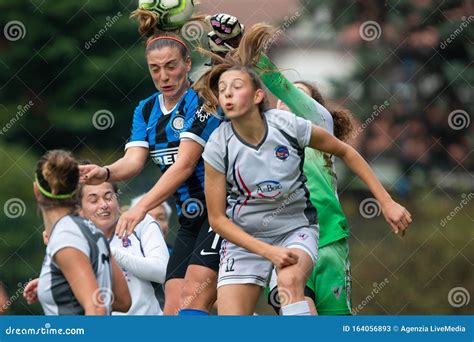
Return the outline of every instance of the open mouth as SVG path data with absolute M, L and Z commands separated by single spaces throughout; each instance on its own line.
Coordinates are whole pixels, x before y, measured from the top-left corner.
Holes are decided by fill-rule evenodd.
M 163 86 L 162 89 L 164 91 L 169 91 L 173 90 L 174 87 L 172 86 Z
M 94 215 L 97 217 L 102 218 L 107 218 L 111 216 L 111 213 L 109 212 L 98 212 Z

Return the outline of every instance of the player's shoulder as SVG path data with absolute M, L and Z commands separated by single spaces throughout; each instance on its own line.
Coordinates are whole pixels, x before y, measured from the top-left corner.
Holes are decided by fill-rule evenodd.
M 150 227 L 148 226 L 153 225 L 155 224 L 159 226 L 159 225 L 155 219 L 149 214 L 146 214 L 143 220 L 138 223 L 134 231 L 140 239 L 144 231 L 145 231 Z
M 290 129 L 294 126 L 294 122 L 296 118 L 295 114 L 291 112 L 285 110 L 277 109 L 270 109 L 264 112 L 268 125 L 276 128 L 280 130 L 290 128 Z
M 223 121 L 214 131 L 211 135 L 209 139 L 210 140 L 222 143 L 225 143 L 230 140 L 230 139 L 234 134 L 230 121 Z
M 152 103 L 154 104 L 157 101 L 160 94 L 160 92 L 156 92 L 146 98 L 139 101 L 139 106 L 142 107 L 146 106 L 148 103 L 148 105 Z
M 76 218 L 76 216 L 70 215 L 66 215 L 57 221 L 52 230 L 52 236 L 61 232 L 71 232 L 75 233 L 79 231 L 80 229 L 80 223 Z

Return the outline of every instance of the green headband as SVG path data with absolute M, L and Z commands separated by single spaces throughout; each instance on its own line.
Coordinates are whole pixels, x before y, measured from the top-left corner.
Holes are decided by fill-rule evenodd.
M 73 197 L 76 192 L 76 190 L 75 189 L 72 193 L 66 194 L 60 194 L 56 195 L 44 189 L 41 185 L 36 174 L 35 175 L 35 181 L 38 186 L 39 191 L 46 197 L 47 197 L 51 199 L 56 199 L 60 200 L 65 199 L 69 199 Z

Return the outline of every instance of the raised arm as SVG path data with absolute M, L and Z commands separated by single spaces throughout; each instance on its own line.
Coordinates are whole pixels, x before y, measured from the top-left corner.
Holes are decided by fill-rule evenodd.
M 349 168 L 364 182 L 375 197 L 379 202 L 386 221 L 390 224 L 393 230 L 397 235 L 400 231 L 403 235 L 404 232 L 412 221 L 410 213 L 402 206 L 393 200 L 377 178 L 368 164 L 360 154 L 352 147 L 336 138 L 320 127 L 313 125 L 309 147 L 340 157 Z
M 287 105 L 293 113 L 300 117 L 307 119 L 317 125 L 326 129 L 328 128 L 324 116 L 320 110 L 322 107 L 318 102 L 299 89 L 282 74 L 268 56 L 261 54 L 259 59 L 254 68 L 253 68 L 257 73 L 265 85 L 273 94 Z
M 133 230 L 139 222 L 143 220 L 147 212 L 163 203 L 168 198 L 174 194 L 181 184 L 189 178 L 194 171 L 196 166 L 200 159 L 204 148 L 198 143 L 193 140 L 182 140 L 180 143 L 176 162 L 164 173 L 150 191 L 148 191 L 138 204 L 133 207 L 122 215 L 116 227 L 116 235 L 120 237 L 131 234 Z
M 99 185 L 106 181 L 115 182 L 128 180 L 138 175 L 144 167 L 148 154 L 148 149 L 141 147 L 132 147 L 127 149 L 124 156 L 112 164 L 104 167 L 92 164 L 79 166 L 80 172 L 80 182 L 90 185 Z

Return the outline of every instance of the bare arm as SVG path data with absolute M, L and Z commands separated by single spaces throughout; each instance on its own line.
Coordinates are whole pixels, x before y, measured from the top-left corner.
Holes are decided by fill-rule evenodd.
M 225 175 L 219 172 L 207 163 L 205 163 L 205 188 L 206 200 L 210 225 L 216 233 L 231 242 L 244 248 L 253 253 L 263 256 L 274 263 L 279 269 L 296 263 L 299 258 L 289 249 L 273 246 L 257 239 L 244 231 L 227 218 L 225 213 L 226 203 L 226 184 Z
M 138 204 L 122 215 L 116 227 L 116 234 L 120 237 L 131 234 L 136 225 L 144 218 L 147 212 L 163 203 L 167 199 L 175 193 L 181 184 L 187 180 L 193 173 L 201 157 L 204 148 L 198 143 L 192 140 L 182 140 L 180 143 L 176 162 L 163 174 L 151 190 L 140 200 Z
M 85 310 L 85 315 L 106 315 L 106 310 L 104 304 L 100 302 L 99 287 L 93 270 L 88 257 L 84 253 L 73 247 L 67 247 L 60 250 L 55 254 L 53 259 L 63 273 L 78 301 Z
M 412 221 L 410 213 L 403 207 L 394 201 L 377 178 L 368 164 L 360 154 L 352 147 L 336 138 L 323 129 L 313 125 L 311 135 L 309 146 L 320 151 L 335 155 L 341 158 L 348 167 L 367 185 L 369 189 L 382 206 L 382 210 L 387 221 L 391 226 L 394 232 L 398 234 L 399 231 L 403 232 Z
M 127 180 L 133 178 L 139 174 L 144 167 L 148 154 L 148 149 L 141 147 L 129 147 L 126 151 L 124 156 L 109 166 L 105 166 L 110 170 L 110 176 L 108 181 L 113 182 Z M 107 177 L 107 170 L 103 167 L 92 165 L 83 165 L 79 166 L 80 172 L 80 182 L 91 185 L 97 185 L 103 183 Z
M 111 257 L 112 275 L 112 289 L 114 297 L 112 304 L 112 310 L 122 312 L 127 312 L 130 308 L 132 302 L 126 279 L 125 278 L 122 271 L 115 260 Z

